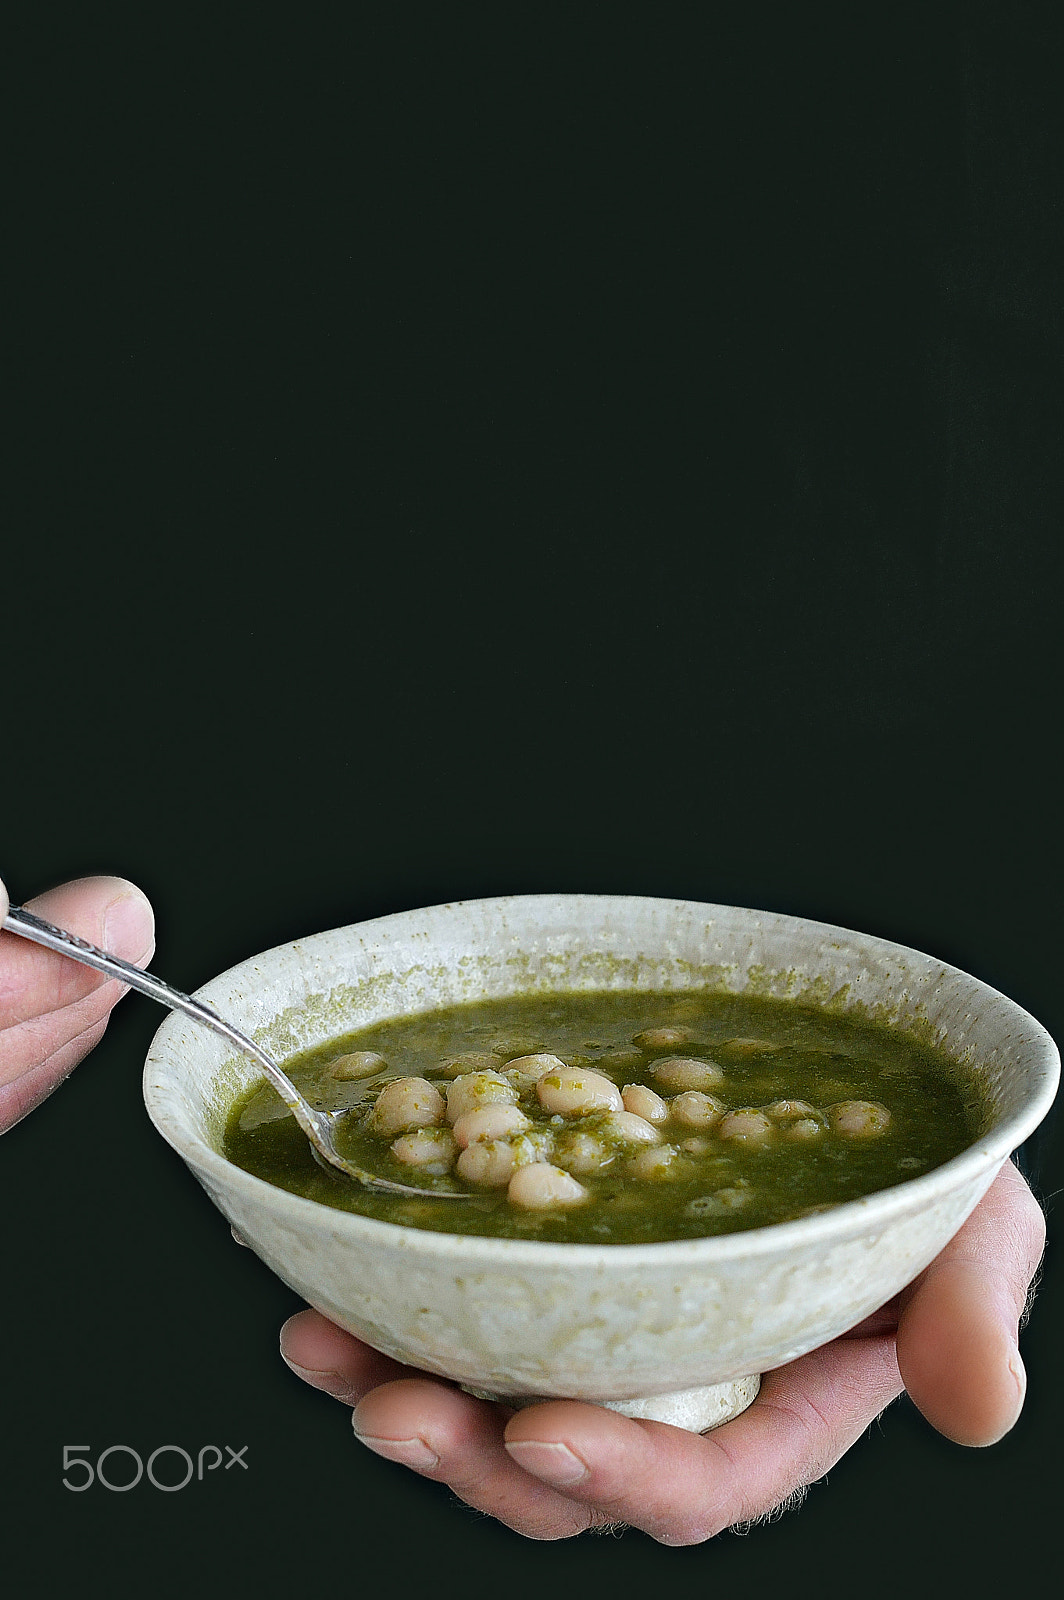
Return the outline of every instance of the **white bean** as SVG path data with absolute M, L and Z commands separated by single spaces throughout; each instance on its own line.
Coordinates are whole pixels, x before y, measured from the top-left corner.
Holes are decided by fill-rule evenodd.
M 478 1141 L 469 1145 L 458 1156 L 455 1168 L 458 1175 L 467 1182 L 486 1188 L 502 1188 L 508 1184 L 517 1166 L 515 1149 L 505 1140 Z
M 712 1126 L 720 1120 L 725 1108 L 721 1100 L 697 1090 L 692 1090 L 679 1095 L 669 1102 L 668 1109 L 673 1120 L 684 1126 L 698 1128 L 706 1128 Z
M 456 1143 L 449 1129 L 439 1127 L 417 1129 L 405 1134 L 395 1140 L 391 1146 L 392 1153 L 401 1163 L 435 1173 L 442 1173 L 450 1171 L 456 1152 Z
M 497 1067 L 497 1059 L 491 1054 L 479 1052 L 468 1052 L 461 1055 L 444 1059 L 440 1064 L 439 1071 L 447 1077 L 454 1078 L 476 1071 L 493 1070 Z
M 622 1100 L 626 1110 L 653 1124 L 662 1124 L 668 1119 L 669 1109 L 664 1099 L 649 1088 L 641 1084 L 629 1084 L 622 1089 Z
M 794 1122 L 787 1124 L 780 1130 L 783 1137 L 789 1141 L 806 1142 L 819 1136 L 823 1131 L 821 1123 L 814 1118 L 803 1118 Z
M 698 1090 L 703 1091 L 722 1085 L 725 1076 L 723 1070 L 716 1062 L 684 1057 L 665 1057 L 655 1062 L 650 1069 L 652 1076 L 665 1087 L 678 1090 Z
M 538 1080 L 536 1091 L 540 1104 L 549 1114 L 582 1115 L 595 1110 L 623 1110 L 621 1093 L 610 1079 L 591 1069 L 563 1068 L 549 1072 Z
M 642 1117 L 626 1110 L 613 1112 L 602 1125 L 601 1131 L 607 1139 L 619 1141 L 627 1145 L 652 1145 L 660 1142 L 661 1136 L 658 1130 L 649 1122 Z
M 339 1056 L 329 1064 L 329 1073 L 335 1079 L 344 1081 L 361 1079 L 385 1070 L 387 1063 L 384 1057 L 376 1051 L 361 1050 Z
M 530 1126 L 529 1119 L 517 1105 L 498 1102 L 492 1104 L 482 1105 L 456 1119 L 453 1126 L 453 1136 L 459 1148 L 464 1149 L 470 1144 L 479 1140 L 492 1140 L 507 1137 Z
M 750 1055 L 769 1052 L 780 1048 L 775 1042 L 763 1038 L 745 1037 L 738 1037 L 727 1040 L 722 1047 L 734 1053 L 745 1055 Z
M 454 1080 L 447 1088 L 446 1115 L 448 1121 L 453 1124 L 463 1115 L 481 1106 L 496 1103 L 514 1104 L 518 1098 L 517 1089 L 496 1071 L 488 1070 L 465 1074 Z
M 774 1121 L 787 1121 L 798 1118 L 815 1118 L 815 1108 L 805 1101 L 799 1100 L 780 1099 L 768 1105 L 763 1108 L 765 1114 Z
M 660 1144 L 642 1150 L 628 1162 L 625 1170 L 631 1176 L 641 1181 L 659 1181 L 674 1176 L 677 1168 L 686 1168 L 686 1164 L 680 1162 L 678 1152 L 674 1146 L 667 1144 Z
M 748 1205 L 754 1197 L 753 1191 L 746 1184 L 738 1184 L 730 1187 L 724 1187 L 710 1194 L 700 1196 L 688 1203 L 685 1209 L 687 1215 L 712 1217 L 723 1215 Z
M 386 1138 L 419 1128 L 437 1124 L 442 1120 L 445 1108 L 443 1098 L 435 1087 L 424 1078 L 408 1077 L 395 1080 L 382 1089 L 369 1119 L 370 1130 Z
M 667 1048 L 692 1042 L 697 1036 L 691 1028 L 685 1026 L 665 1026 L 644 1030 L 633 1037 L 632 1043 L 647 1049 Z
M 600 1169 L 614 1159 L 614 1154 L 596 1135 L 580 1130 L 571 1130 L 560 1138 L 555 1147 L 554 1162 L 569 1171 L 582 1175 Z
M 505 1069 L 507 1076 L 514 1075 L 513 1081 L 522 1087 L 530 1087 L 548 1072 L 565 1071 L 565 1064 L 558 1056 L 547 1053 L 538 1053 L 518 1057 L 507 1062 Z
M 553 1156 L 555 1137 L 552 1129 L 542 1126 L 530 1126 L 527 1132 L 511 1136 L 510 1142 L 515 1152 L 515 1165 L 520 1166 L 533 1163 L 550 1161 Z
M 890 1124 L 891 1115 L 888 1109 L 880 1103 L 857 1100 L 839 1102 L 828 1108 L 828 1116 L 834 1130 L 846 1137 L 863 1139 L 880 1136 Z
M 518 1168 L 509 1181 L 508 1198 L 511 1203 L 527 1209 L 546 1209 L 583 1203 L 588 1197 L 588 1191 L 567 1172 L 549 1163 L 542 1162 Z
M 749 1107 L 727 1113 L 718 1124 L 719 1137 L 752 1147 L 767 1145 L 772 1139 L 775 1131 L 770 1121 L 761 1111 Z

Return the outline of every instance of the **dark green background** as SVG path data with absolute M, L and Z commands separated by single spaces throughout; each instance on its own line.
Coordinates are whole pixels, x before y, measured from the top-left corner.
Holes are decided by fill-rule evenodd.
M 326 29 L 233 6 L 163 24 L 119 8 L 13 41 L 19 196 L 5 357 L 15 403 L 7 431 L 0 867 L 16 900 L 88 871 L 118 871 L 143 885 L 158 910 L 158 972 L 189 989 L 256 951 L 322 928 L 457 897 L 556 889 L 657 894 L 771 908 L 849 925 L 933 952 L 1002 988 L 1060 1036 L 1057 638 L 1061 595 L 1061 151 L 1052 134 L 1061 52 L 1049 8 L 976 5 L 911 10 L 788 8 L 706 18 L 699 8 L 581 7 L 564 13 L 371 6 Z M 160 1014 L 131 999 L 89 1063 L 3 1144 L 2 1514 L 22 1594 L 103 1576 L 111 1594 L 274 1593 L 312 1581 L 284 1507 L 320 1518 L 339 1581 L 361 1585 L 369 1547 L 459 1570 L 627 1596 L 674 1578 L 745 1594 L 786 1573 L 797 1593 L 937 1593 L 945 1579 L 989 1595 L 1051 1544 L 1062 1392 L 1053 1359 L 1064 1323 L 1055 1254 L 1024 1343 L 1031 1399 L 1017 1430 L 990 1453 L 947 1445 L 902 1401 L 781 1524 L 672 1552 L 637 1534 L 536 1546 L 456 1505 L 447 1492 L 360 1452 L 341 1408 L 301 1387 L 276 1357 L 276 1333 L 294 1298 L 246 1252 L 145 1120 L 138 1071 Z M 62 1445 L 249 1444 L 249 1465 L 174 1495 L 64 1491 Z M 1042 1195 L 1061 1188 L 1059 1153 L 1045 1137 L 1036 1153 Z

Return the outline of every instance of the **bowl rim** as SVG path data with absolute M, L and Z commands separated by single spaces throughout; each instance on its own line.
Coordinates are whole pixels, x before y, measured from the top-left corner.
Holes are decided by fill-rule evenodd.
M 253 955 L 218 974 L 195 991 L 195 997 L 212 1003 L 222 986 L 256 977 L 255 966 L 283 951 L 313 949 L 314 944 L 357 932 L 362 939 L 417 917 L 472 909 L 489 912 L 548 904 L 654 905 L 708 914 L 771 918 L 775 924 L 809 933 L 824 941 L 856 941 L 869 953 L 901 955 L 935 963 L 946 976 L 976 984 L 987 1000 L 1002 1001 L 1037 1051 L 1043 1074 L 1024 1103 L 955 1157 L 933 1169 L 809 1217 L 716 1235 L 636 1244 L 570 1243 L 451 1233 L 390 1222 L 326 1206 L 276 1186 L 227 1160 L 178 1118 L 164 1098 L 157 1049 L 168 1050 L 173 1036 L 190 1022 L 179 1013 L 169 1012 L 151 1039 L 141 1082 L 147 1114 L 158 1132 L 189 1166 L 262 1206 L 329 1227 L 351 1241 L 470 1261 L 503 1258 L 513 1264 L 586 1267 L 605 1261 L 624 1268 L 677 1265 L 694 1258 L 704 1267 L 742 1255 L 775 1254 L 822 1240 L 839 1242 L 917 1210 L 944 1194 L 961 1190 L 1000 1166 L 1046 1116 L 1054 1100 L 1060 1076 L 1059 1052 L 1049 1032 L 1023 1007 L 976 976 L 917 949 L 842 926 L 780 912 L 659 896 L 557 892 L 458 900 L 393 913 L 290 940 Z M 204 1041 L 222 1042 L 203 1030 Z

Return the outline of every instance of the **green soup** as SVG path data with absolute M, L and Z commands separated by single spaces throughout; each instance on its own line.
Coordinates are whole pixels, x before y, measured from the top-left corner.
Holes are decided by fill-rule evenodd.
M 985 1130 L 990 1110 L 976 1079 L 945 1055 L 894 1029 L 788 1003 L 713 993 L 610 992 L 537 995 L 481 1002 L 382 1022 L 289 1060 L 284 1067 L 309 1100 L 325 1108 L 351 1107 L 336 1133 L 340 1151 L 368 1171 L 418 1187 L 470 1193 L 466 1201 L 423 1199 L 373 1192 L 319 1167 L 304 1136 L 269 1085 L 254 1087 L 232 1107 L 224 1137 L 227 1159 L 277 1186 L 332 1207 L 421 1229 L 559 1242 L 636 1243 L 697 1237 L 791 1221 L 915 1177 L 958 1155 Z M 421 1095 L 387 1086 L 399 1078 L 425 1080 Z M 534 1202 L 545 1182 L 565 1194 L 561 1201 Z M 495 1108 L 485 1119 L 476 1096 Z

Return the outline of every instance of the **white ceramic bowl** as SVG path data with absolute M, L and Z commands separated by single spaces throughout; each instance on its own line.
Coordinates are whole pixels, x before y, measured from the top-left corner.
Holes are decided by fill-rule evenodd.
M 332 1320 L 402 1362 L 513 1402 L 544 1396 L 580 1398 L 702 1429 L 740 1410 L 756 1394 L 757 1376 L 841 1334 L 901 1289 L 935 1257 L 977 1204 L 1006 1158 L 1048 1112 L 1059 1076 L 1059 1056 L 1047 1032 L 1020 1007 L 978 980 L 929 956 L 848 930 L 765 912 L 648 898 L 553 895 L 470 902 L 409 912 L 317 935 L 258 955 L 207 984 L 198 994 L 280 1059 L 377 1020 L 468 1000 L 547 990 L 705 988 L 813 1001 L 840 1013 L 859 1009 L 934 1040 L 978 1071 L 995 1110 L 991 1129 L 964 1153 L 929 1173 L 818 1216 L 732 1235 L 635 1246 L 564 1245 L 424 1232 L 327 1208 L 274 1187 L 229 1163 L 221 1153 L 226 1110 L 258 1071 L 217 1037 L 176 1013 L 163 1022 L 147 1058 L 143 1088 L 150 1117 L 243 1238 L 284 1281 Z

